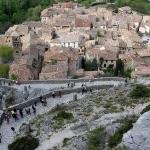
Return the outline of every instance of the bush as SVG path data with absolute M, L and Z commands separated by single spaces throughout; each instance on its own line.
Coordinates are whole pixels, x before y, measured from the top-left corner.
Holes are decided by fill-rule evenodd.
M 100 127 L 102 128 L 94 129 L 94 130 L 89 132 L 88 134 L 87 132 L 88 143 L 87 150 L 99 150 L 104 149 L 105 143 L 106 133 L 104 129 L 105 128 Z
M 142 114 L 150 110 L 150 105 L 146 106 L 141 112 L 141 114 Z
M 130 97 L 133 98 L 138 99 L 136 98 L 149 97 L 150 95 L 150 89 L 148 88 L 144 85 L 138 84 L 140 85 L 136 85 L 136 86 L 130 93 Z
M 5 58 L 11 58 L 13 55 L 13 49 L 10 47 L 6 45 L 2 45 L 1 43 L 0 48 L 0 57 Z
M 17 80 L 18 76 L 14 74 L 11 74 L 11 79 L 13 80 Z
M 124 125 L 120 127 L 114 135 L 110 136 L 108 143 L 109 147 L 112 147 L 110 148 L 117 146 L 121 141 L 124 133 L 125 133 L 130 130 L 133 126 L 133 123 L 137 120 L 133 119 L 131 119 L 127 121 L 126 122 Z
M 9 70 L 9 65 L 1 64 L 0 64 L 0 78 L 8 78 L 9 74 L 8 76 Z
M 78 77 L 79 76 L 75 75 L 70 78 L 72 79 L 78 79 Z
M 26 136 L 19 138 L 13 142 L 13 143 L 8 145 L 8 149 L 11 150 L 35 150 L 35 148 L 37 148 L 39 144 L 39 143 L 38 139 L 35 138 L 29 135 L 30 136 Z
M 55 120 L 60 120 L 65 119 L 69 119 L 73 118 L 73 114 L 72 113 L 68 113 L 64 111 L 60 111 L 57 115 L 52 118 Z

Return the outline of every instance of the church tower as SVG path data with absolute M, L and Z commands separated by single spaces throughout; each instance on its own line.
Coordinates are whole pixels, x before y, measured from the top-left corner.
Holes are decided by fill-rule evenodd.
M 15 30 L 12 34 L 12 39 L 13 49 L 14 61 L 15 63 L 19 63 L 20 60 L 22 56 L 22 46 L 21 39 L 19 35 Z

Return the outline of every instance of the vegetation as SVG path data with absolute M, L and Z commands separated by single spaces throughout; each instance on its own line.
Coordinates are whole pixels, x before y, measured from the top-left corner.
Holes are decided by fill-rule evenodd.
M 10 47 L 6 45 L 0 44 L 0 57 L 5 58 L 11 58 L 13 55 L 13 49 Z
M 146 97 L 150 97 L 150 89 L 148 88 L 144 85 L 138 84 L 140 85 L 136 85 L 136 86 L 130 93 L 130 97 L 133 98 L 137 99 L 140 98 Z
M 146 106 L 141 112 L 141 114 L 143 114 L 148 111 L 150 110 L 150 105 Z
M 92 62 L 89 60 L 85 62 L 85 71 L 91 71 L 92 69 Z
M 98 70 L 98 66 L 97 59 L 95 57 L 92 61 L 92 66 L 91 66 L 93 71 L 97 70 L 96 71 Z
M 93 150 L 91 149 L 95 150 L 93 149 L 97 150 L 100 150 L 100 146 L 101 148 L 105 146 L 105 141 L 106 133 L 103 127 L 99 127 L 101 128 L 95 129 L 94 130 L 87 133 L 88 142 L 87 146 L 87 150 Z
M 104 35 L 98 31 L 96 35 L 96 39 L 98 37 L 104 37 Z
M 127 77 L 131 78 L 131 75 L 132 69 L 128 69 L 124 71 L 124 76 Z
M 76 75 L 74 75 L 70 78 L 73 79 L 78 79 L 78 76 Z
M 11 74 L 11 79 L 13 80 L 17 80 L 18 76 L 14 74 Z
M 39 144 L 39 143 L 38 139 L 35 138 L 29 135 L 30 136 L 26 136 L 19 138 L 13 142 L 13 143 L 8 145 L 8 149 L 11 150 L 23 150 L 21 149 L 26 150 L 35 150 L 35 148 L 37 148 Z
M 124 133 L 125 133 L 130 130 L 133 126 L 133 123 L 137 120 L 135 119 L 131 119 L 127 121 L 126 120 L 125 124 L 120 127 L 114 135 L 110 136 L 108 143 L 109 147 L 112 147 L 110 148 L 117 146 L 121 141 Z
M 100 68 L 101 70 L 102 66 L 102 65 L 104 61 L 104 59 L 105 58 L 101 57 L 99 58 Z
M 4 64 L 0 64 L 0 78 L 8 78 L 9 76 L 9 65 Z
M 64 111 L 60 111 L 57 115 L 52 118 L 55 120 L 60 120 L 65 119 L 69 119 L 73 118 L 73 114 L 72 113 L 68 113 Z
M 122 60 L 121 59 L 117 59 L 116 64 L 115 73 L 114 71 L 115 76 L 119 76 L 124 74 L 124 64 Z

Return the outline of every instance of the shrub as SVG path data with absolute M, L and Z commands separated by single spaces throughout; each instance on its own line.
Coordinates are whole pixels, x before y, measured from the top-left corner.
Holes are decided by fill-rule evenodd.
M 78 79 L 78 76 L 76 75 L 74 75 L 70 78 L 73 79 Z
M 17 80 L 18 76 L 14 74 L 11 74 L 11 79 L 13 80 Z
M 12 47 L 10 47 L 6 45 L 0 44 L 0 57 L 5 58 L 11 58 L 13 55 L 13 51 Z
M 99 127 L 101 128 L 95 129 L 94 130 L 89 132 L 88 134 L 87 132 L 88 143 L 87 150 L 102 150 L 100 149 L 104 148 L 105 144 L 106 133 L 103 127 Z
M 149 97 L 150 95 L 150 89 L 149 89 L 144 85 L 138 84 L 140 85 L 136 85 L 136 86 L 130 93 L 130 97 L 133 98 L 138 99 L 136 98 Z
M 65 119 L 69 119 L 73 118 L 73 114 L 72 113 L 68 113 L 64 111 L 60 111 L 57 115 L 53 117 L 53 119 L 58 120 Z
M 13 143 L 8 145 L 8 149 L 11 150 L 21 150 L 19 149 L 28 150 L 35 150 L 35 148 L 37 148 L 39 144 L 39 143 L 38 139 L 35 138 L 29 135 L 30 136 L 26 136 L 19 138 L 13 142 Z
M 150 110 L 150 105 L 146 106 L 141 112 L 141 114 L 142 114 Z
M 0 64 L 0 78 L 8 78 L 9 74 L 8 76 L 9 70 L 9 65 L 1 64 Z
M 63 146 L 66 146 L 67 145 L 67 141 L 71 140 L 68 138 L 64 138 L 63 141 Z

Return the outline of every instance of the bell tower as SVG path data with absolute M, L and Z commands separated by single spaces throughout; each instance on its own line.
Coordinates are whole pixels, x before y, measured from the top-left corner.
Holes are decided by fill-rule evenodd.
M 21 39 L 19 35 L 15 30 L 12 34 L 12 39 L 13 49 L 14 61 L 15 63 L 19 63 L 20 60 L 22 56 L 22 46 Z

